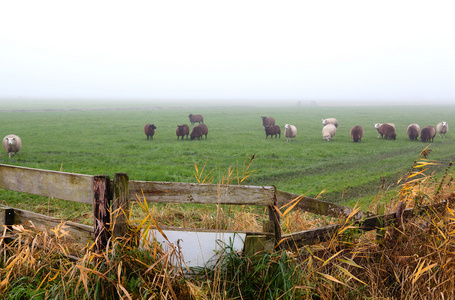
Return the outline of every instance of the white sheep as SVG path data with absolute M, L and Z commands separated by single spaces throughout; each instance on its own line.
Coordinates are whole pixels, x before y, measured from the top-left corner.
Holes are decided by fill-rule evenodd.
M 325 126 L 329 124 L 333 124 L 337 129 L 338 125 L 338 120 L 335 118 L 329 118 L 325 119 L 322 119 L 322 124 Z
M 378 138 L 382 137 L 381 136 L 380 132 L 379 134 L 379 129 L 384 123 L 376 123 L 374 126 L 378 133 Z M 396 127 L 394 123 L 385 123 L 386 124 L 391 125 L 396 131 Z
M 337 127 L 333 124 L 328 124 L 323 127 L 322 132 L 323 139 L 329 141 L 335 136 L 337 129 Z
M 286 141 L 293 140 L 296 136 L 297 132 L 297 128 L 293 125 L 287 124 L 285 124 L 285 133 Z
M 2 145 L 5 150 L 10 158 L 12 153 L 16 155 L 20 150 L 22 146 L 22 142 L 20 138 L 17 136 L 12 134 L 10 135 L 5 136 L 2 142 Z
M 445 137 L 445 134 L 448 132 L 449 128 L 448 123 L 445 121 L 441 121 L 443 122 L 438 123 L 436 128 L 437 132 L 438 133 L 440 137 Z

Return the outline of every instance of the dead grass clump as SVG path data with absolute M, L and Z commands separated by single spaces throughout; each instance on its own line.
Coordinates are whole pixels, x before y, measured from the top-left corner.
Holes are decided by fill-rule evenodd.
M 133 221 L 137 226 L 134 232 L 124 238 L 110 239 L 106 251 L 94 253 L 94 245 L 86 245 L 78 251 L 70 241 L 63 225 L 59 226 L 48 232 L 37 230 L 33 225 L 12 227 L 12 233 L 4 229 L 0 244 L 0 297 L 22 299 L 40 298 L 45 299 L 287 299 L 455 299 L 455 194 L 450 165 L 443 176 L 438 178 L 432 173 L 427 175 L 433 162 L 427 160 L 427 150 L 423 153 L 400 183 L 401 190 L 386 206 L 389 212 L 395 211 L 396 207 L 404 203 L 415 210 L 400 222 L 386 224 L 381 228 L 366 234 L 360 231 L 352 219 L 359 208 L 354 208 L 352 213 L 341 225 L 329 241 L 313 246 L 307 246 L 295 251 L 280 250 L 262 253 L 252 256 L 230 250 L 227 244 L 215 266 L 191 271 L 183 265 L 178 246 L 170 243 L 166 249 L 155 240 L 140 243 L 136 239 L 138 231 L 146 234 L 152 227 L 165 235 L 160 228 L 161 222 L 184 224 L 197 223 L 202 226 L 219 229 L 257 228 L 266 212 L 216 205 L 209 211 L 195 208 L 186 213 L 170 206 L 149 207 L 146 201 L 138 203 L 144 211 L 141 218 Z M 326 220 L 318 220 L 312 216 L 286 208 L 281 214 L 283 227 L 293 232 L 313 226 L 327 225 Z M 307 221 L 309 225 L 295 225 Z M 14 240 L 7 239 L 12 235 L 16 236 Z
M 302 272 L 307 274 L 301 285 L 309 286 L 307 296 L 325 299 L 455 299 L 455 218 L 453 177 L 450 172 L 451 163 L 442 177 L 437 178 L 433 173 L 426 175 L 433 162 L 426 160 L 429 152 L 426 148 L 401 183 L 401 189 L 388 206 L 389 211 L 394 211 L 400 202 L 414 208 L 413 214 L 399 222 L 366 235 L 356 230 L 348 220 L 330 241 L 313 247 L 306 247 L 300 250 L 297 259 Z

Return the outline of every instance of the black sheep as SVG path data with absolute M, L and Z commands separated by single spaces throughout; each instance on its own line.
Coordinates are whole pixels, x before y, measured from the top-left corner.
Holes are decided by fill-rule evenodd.
M 275 125 L 275 119 L 272 117 L 267 117 L 263 116 L 261 117 L 262 119 L 262 123 L 264 127 L 264 128 L 268 126 Z
M 194 115 L 193 114 L 189 114 L 189 116 L 188 116 L 192 126 L 193 125 L 196 123 L 200 123 L 199 124 L 203 123 L 203 119 L 202 115 L 198 114 Z
M 433 142 L 433 140 L 436 134 L 436 128 L 433 126 L 427 126 L 421 130 L 420 137 L 421 135 L 421 141 L 424 142 Z
M 383 138 L 389 139 L 396 140 L 396 135 L 395 128 L 392 126 L 388 124 L 382 124 L 379 128 L 378 133 L 379 131 L 380 136 Z
M 191 140 L 196 139 L 201 139 L 204 134 L 207 140 L 208 129 L 206 125 L 205 124 L 201 124 L 196 126 L 195 126 L 192 131 L 190 137 L 191 135 Z
M 357 125 L 352 128 L 350 133 L 351 135 L 352 140 L 356 143 L 361 141 L 362 138 L 364 133 L 364 129 L 361 126 Z
M 155 133 L 156 129 L 155 125 L 149 123 L 144 126 L 144 133 L 146 134 L 147 138 L 148 141 L 150 136 L 151 141 L 152 139 L 153 141 L 153 137 Z
M 418 124 L 412 124 L 408 126 L 407 130 L 407 134 L 411 141 L 417 141 L 418 137 L 419 137 L 420 127 L 419 128 Z
M 186 134 L 186 138 L 188 139 L 189 131 L 189 126 L 186 124 L 177 125 L 176 133 L 177 137 L 177 141 L 181 135 L 183 141 L 183 139 Z
M 275 136 L 276 139 L 278 134 L 279 138 L 280 138 L 281 134 L 281 130 L 279 126 L 275 125 L 270 125 L 265 127 L 266 139 L 267 139 L 270 134 L 271 137 Z

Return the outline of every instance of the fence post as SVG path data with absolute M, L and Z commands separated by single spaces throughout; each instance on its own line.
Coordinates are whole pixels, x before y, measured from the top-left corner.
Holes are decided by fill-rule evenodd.
M 96 246 L 96 251 L 100 252 L 104 250 L 110 237 L 109 228 L 110 217 L 109 213 L 110 205 L 109 195 L 110 189 L 110 183 L 109 176 L 102 175 L 104 176 L 94 176 L 94 197 L 93 201 L 94 221 L 94 234 Z
M 125 173 L 115 173 L 114 179 L 113 196 L 111 223 L 113 225 L 112 232 L 114 237 L 121 237 L 126 235 L 128 231 L 129 202 L 129 176 Z
M 278 212 L 277 199 L 276 191 L 275 190 L 274 197 L 274 205 L 270 206 L 268 206 L 269 220 L 274 223 L 275 242 L 275 246 L 281 239 L 281 234 L 280 217 Z

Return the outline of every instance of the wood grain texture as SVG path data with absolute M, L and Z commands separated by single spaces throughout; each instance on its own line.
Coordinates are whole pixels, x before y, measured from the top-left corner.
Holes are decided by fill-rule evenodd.
M 0 164 L 0 188 L 59 199 L 61 199 L 90 204 L 93 202 L 93 176 L 53 171 L 13 166 Z
M 230 185 L 206 184 L 184 183 L 162 182 L 134 181 L 129 181 L 130 191 L 129 200 L 140 201 L 144 200 L 151 202 L 178 203 L 220 204 L 241 205 L 251 205 L 268 206 L 274 204 L 275 187 L 271 186 L 244 186 Z
M 40 229 L 49 230 L 56 227 L 62 223 L 64 223 L 63 229 L 66 230 L 71 238 L 83 244 L 87 244 L 89 242 L 94 240 L 93 235 L 93 227 L 91 226 L 85 225 L 63 220 L 32 212 L 0 205 L 0 215 L 4 214 L 5 211 L 9 209 L 14 209 L 14 225 L 23 224 L 32 222 L 34 226 Z

